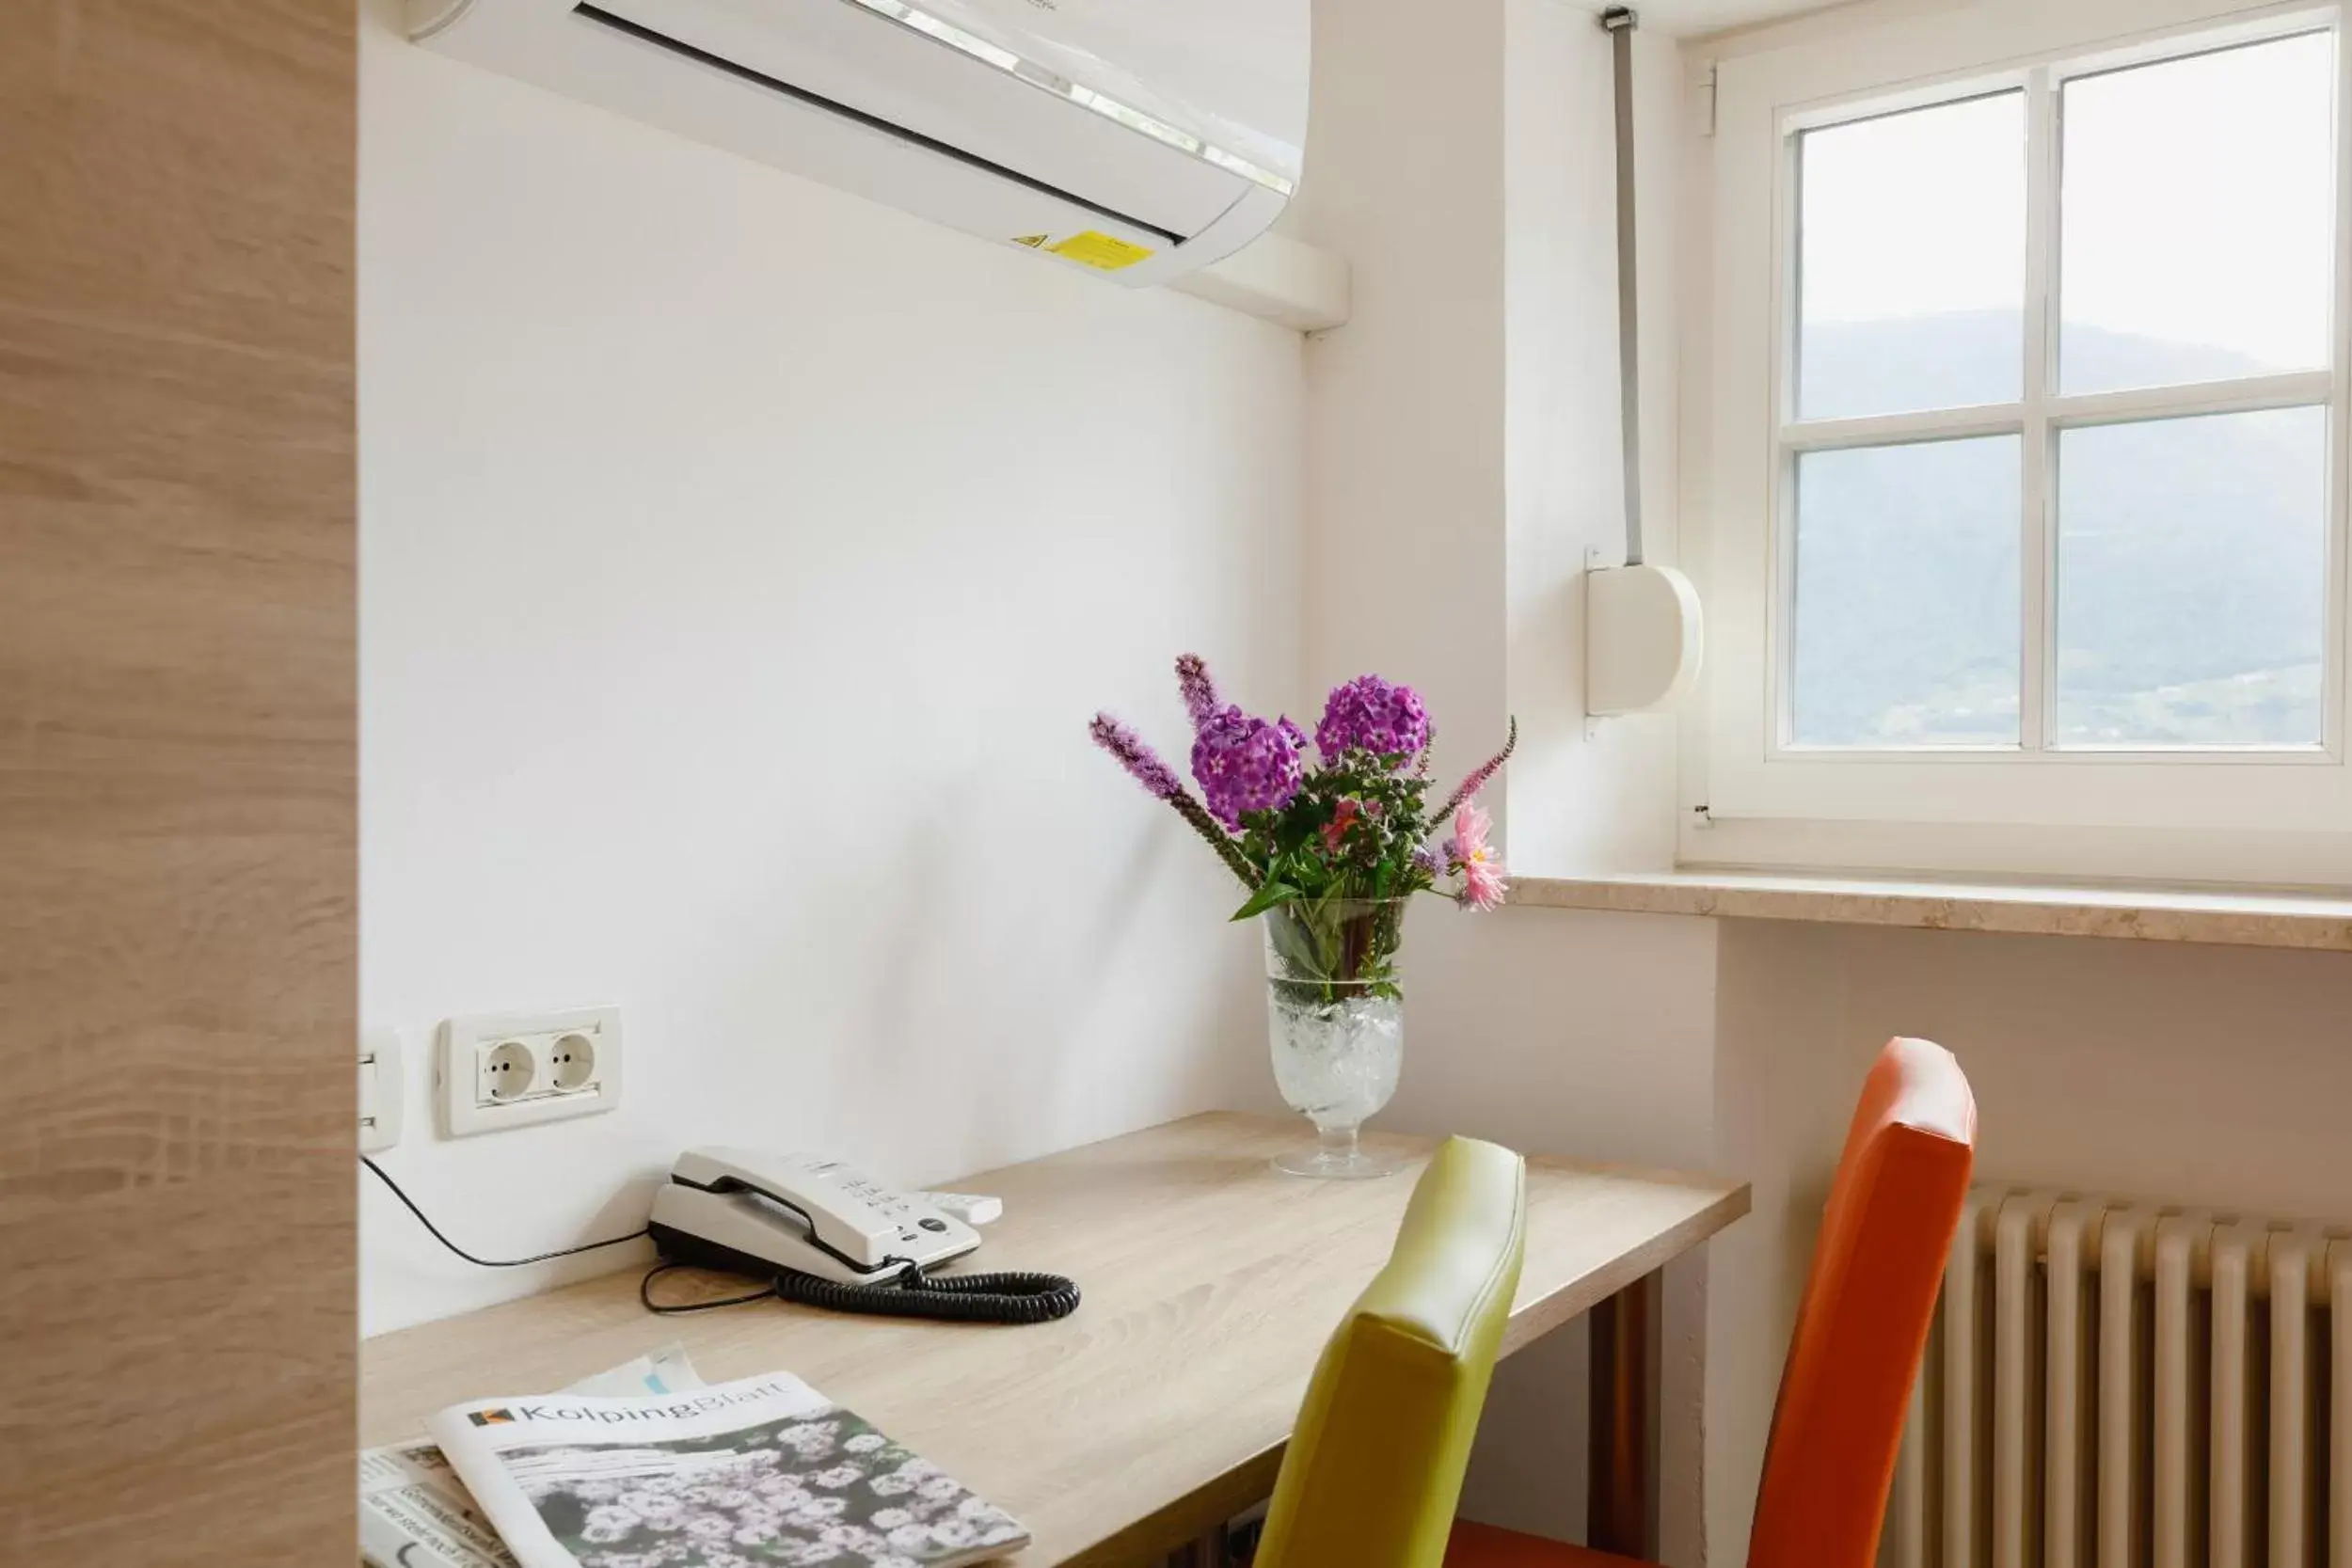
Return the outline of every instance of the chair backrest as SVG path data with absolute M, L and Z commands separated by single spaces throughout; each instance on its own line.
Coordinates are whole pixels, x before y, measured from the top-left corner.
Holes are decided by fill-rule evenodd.
M 1963 1212 L 1973 1162 L 1977 1109 L 1966 1079 L 1951 1053 L 1927 1041 L 1899 1037 L 1886 1044 L 1869 1074 L 1837 1167 L 1781 1385 L 1750 1543 L 1749 1568 L 1868 1568 L 1873 1561 L 1900 1439 L 1946 1265 Z
M 1317 1365 L 1281 1466 L 1255 1561 L 1259 1568 L 1440 1568 L 1469 1455 L 1521 1268 L 1525 1237 L 1524 1167 L 1518 1155 L 1491 1144 L 1454 1138 L 1439 1148 L 1411 1196 L 1391 1257 L 1335 1331 Z

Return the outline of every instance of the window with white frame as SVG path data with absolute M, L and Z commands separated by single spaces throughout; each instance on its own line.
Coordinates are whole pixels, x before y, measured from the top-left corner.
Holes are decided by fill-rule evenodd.
M 2001 4 L 1720 65 L 1712 310 L 1712 679 L 1699 735 L 1709 834 L 1687 858 L 1932 864 L 1963 841 L 1976 868 L 2337 880 L 2306 858 L 2312 843 L 2352 833 L 2344 759 L 2343 213 L 2339 191 L 2343 53 L 2335 10 L 2225 8 L 2215 0 L 2090 0 L 2065 8 Z M 1997 829 L 2107 834 L 2113 854 L 2053 865 L 2026 834 Z M 2247 842 L 2235 862 L 2150 849 L 2149 834 L 2197 829 Z M 1876 824 L 1855 854 L 1837 853 L 1837 823 Z

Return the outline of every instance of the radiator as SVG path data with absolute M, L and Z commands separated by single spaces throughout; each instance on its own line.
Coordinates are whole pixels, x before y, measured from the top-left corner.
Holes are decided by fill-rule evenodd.
M 1901 1450 L 1880 1553 L 1881 1568 L 2352 1568 L 2352 1230 L 2045 1191 L 1979 1188 L 1973 1193 L 1952 1257 Z

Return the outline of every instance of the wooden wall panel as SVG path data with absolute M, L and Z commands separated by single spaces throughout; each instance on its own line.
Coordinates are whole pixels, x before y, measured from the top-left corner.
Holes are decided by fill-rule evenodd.
M 353 1560 L 355 1377 L 355 557 L 352 318 L 356 15 L 348 0 L 19 0 L 0 53 L 0 1561 L 90 1564 L 348 1563 Z

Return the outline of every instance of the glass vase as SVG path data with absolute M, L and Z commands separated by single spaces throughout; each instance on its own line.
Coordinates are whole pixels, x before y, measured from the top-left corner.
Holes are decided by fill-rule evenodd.
M 1404 1041 L 1398 958 L 1405 899 L 1296 899 L 1263 914 L 1267 969 L 1269 1037 L 1274 1074 L 1285 1102 L 1313 1122 L 1318 1143 L 1276 1157 L 1274 1166 L 1289 1174 L 1320 1178 L 1367 1178 L 1391 1174 L 1402 1162 L 1359 1147 L 1359 1126 L 1390 1102 L 1398 1083 Z

